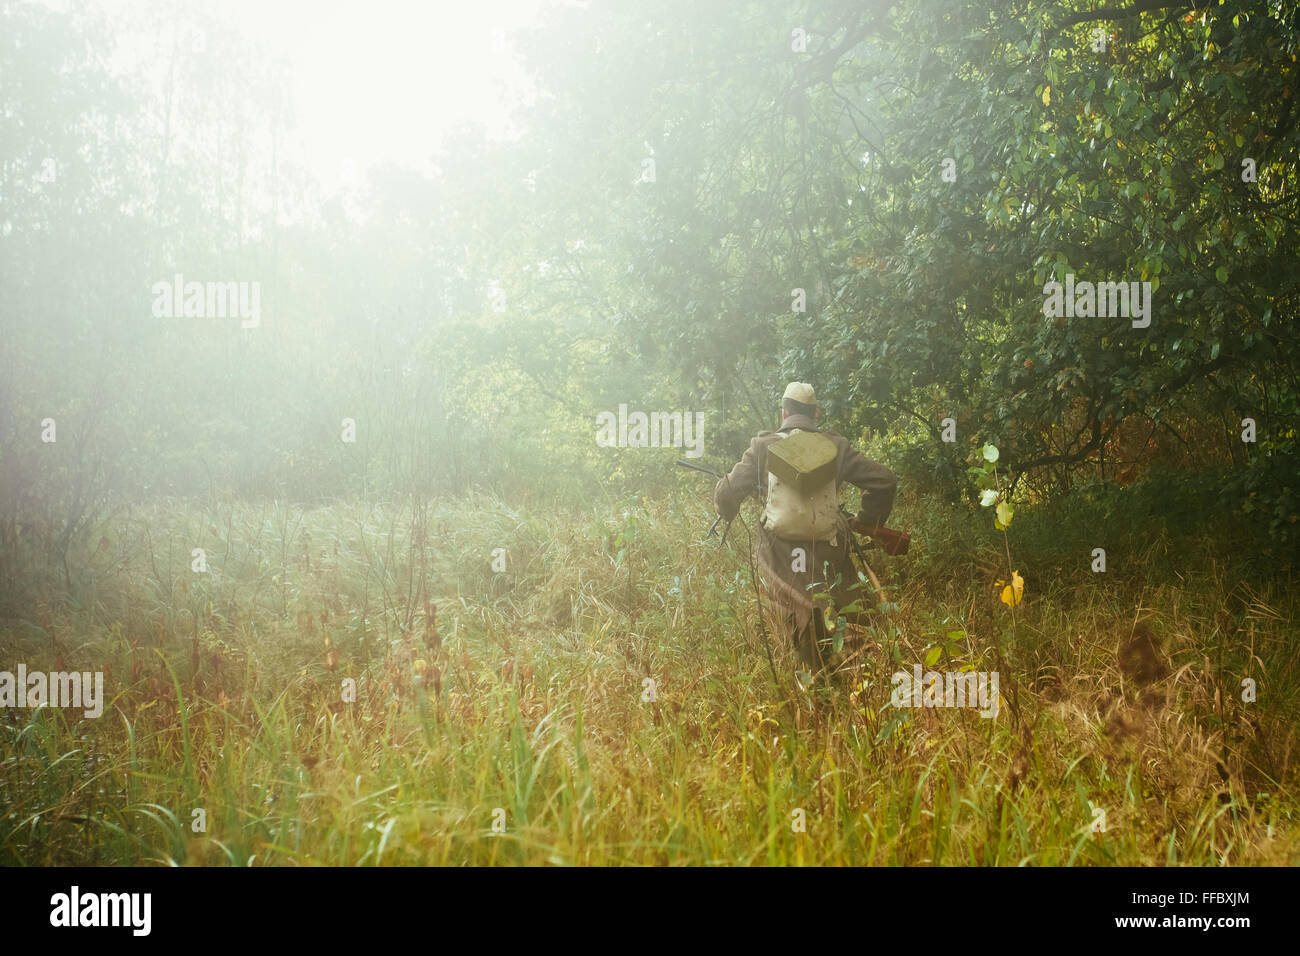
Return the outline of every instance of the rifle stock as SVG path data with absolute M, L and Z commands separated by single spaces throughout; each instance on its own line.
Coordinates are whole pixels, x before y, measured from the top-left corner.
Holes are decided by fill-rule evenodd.
M 889 555 L 893 556 L 906 554 L 910 547 L 910 534 L 886 528 L 882 526 L 877 526 L 867 530 L 865 534 L 872 539 L 873 543 L 877 544 Z
M 910 547 L 910 534 L 877 525 L 869 528 L 862 528 L 856 532 L 870 538 L 872 546 L 880 547 L 887 554 L 891 556 L 906 554 Z M 841 512 L 850 524 L 850 530 L 854 532 L 855 517 L 848 512 L 841 506 Z

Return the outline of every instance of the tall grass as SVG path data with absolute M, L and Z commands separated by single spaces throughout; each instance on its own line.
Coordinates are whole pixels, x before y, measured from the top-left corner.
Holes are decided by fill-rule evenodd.
M 699 498 L 675 498 L 525 510 L 491 497 L 302 509 L 279 504 L 165 502 L 117 515 L 78 559 L 75 592 L 55 601 L 53 584 L 34 577 L 25 613 L 0 629 L 1 668 L 105 670 L 109 703 L 98 721 L 73 710 L 0 711 L 0 864 L 129 863 L 247 865 L 549 864 L 1200 865 L 1300 863 L 1296 794 L 1297 608 L 1289 583 L 1223 560 L 1217 529 L 1137 531 L 1111 520 L 1106 575 L 1088 572 L 1096 513 L 1021 509 L 1011 539 L 1029 586 L 1013 642 L 992 585 L 1001 543 L 981 519 L 905 511 L 896 521 L 916 533 L 914 553 L 883 566 L 899 610 L 877 614 L 859 635 L 862 645 L 827 685 L 800 689 L 793 652 L 774 645 L 774 683 L 739 525 L 725 550 L 699 540 L 706 516 Z M 889 706 L 890 676 L 939 647 L 938 670 L 989 669 L 1002 649 L 1002 695 L 1017 702 L 992 721 L 962 709 L 897 710 Z M 191 571 L 192 548 L 205 548 L 209 571 Z M 1258 701 L 1241 701 L 1242 678 L 1258 681 Z M 492 571 L 493 549 L 506 548 L 506 572 Z M 1106 831 L 1093 833 L 1094 807 L 1105 811 Z M 343 701 L 344 680 L 355 681 L 356 702 Z

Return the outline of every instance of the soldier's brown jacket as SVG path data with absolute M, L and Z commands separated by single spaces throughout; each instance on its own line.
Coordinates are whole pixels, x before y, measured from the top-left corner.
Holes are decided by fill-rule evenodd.
M 758 491 L 764 499 L 767 491 L 767 448 L 796 429 L 821 432 L 837 445 L 837 486 L 851 484 L 862 490 L 858 520 L 869 526 L 884 524 L 892 508 L 898 479 L 887 467 L 855 451 L 846 437 L 820 427 L 806 415 L 791 415 L 784 420 L 779 430 L 762 432 L 753 438 L 743 457 L 715 486 L 715 504 L 718 512 L 726 521 L 734 517 L 746 497 Z M 837 574 L 842 586 L 833 591 L 837 605 L 849 602 L 848 585 L 858 582 L 850 557 L 850 530 L 842 516 L 833 542 L 792 541 L 778 538 L 760 526 L 754 554 L 772 597 L 788 613 L 794 615 L 796 626 L 805 627 L 815 603 L 809 597 L 809 586 L 823 582 L 833 585 Z M 807 562 L 795 561 L 794 549 L 803 547 Z M 801 573 L 792 569 L 803 562 L 808 570 Z

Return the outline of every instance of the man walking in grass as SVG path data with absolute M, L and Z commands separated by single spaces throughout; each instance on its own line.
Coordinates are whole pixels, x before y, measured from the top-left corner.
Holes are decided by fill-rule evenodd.
M 793 645 L 810 672 L 826 664 L 824 640 L 830 635 L 823 616 L 851 603 L 858 594 L 858 575 L 851 562 L 850 534 L 885 524 L 894 500 L 898 479 L 888 468 L 853 449 L 845 437 L 818 425 L 821 414 L 812 385 L 792 381 L 783 393 L 781 428 L 756 435 L 741 460 L 715 486 L 715 505 L 723 520 L 732 520 L 746 496 L 760 488 L 764 503 L 754 555 L 777 613 L 778 628 Z M 839 509 L 839 489 L 845 482 L 862 489 L 858 514 L 848 519 Z

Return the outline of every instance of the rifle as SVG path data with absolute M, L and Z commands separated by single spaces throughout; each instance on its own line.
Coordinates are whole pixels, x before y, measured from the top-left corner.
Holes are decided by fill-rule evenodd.
M 872 538 L 871 547 L 881 547 L 889 555 L 905 554 L 910 544 L 910 535 L 904 532 L 893 531 L 882 526 L 874 526 L 859 533 Z M 862 549 L 858 544 L 853 527 L 854 517 L 841 507 L 841 512 L 849 522 L 849 543 L 859 559 L 874 588 L 879 602 L 888 603 L 888 597 L 881 584 L 880 580 L 871 568 Z
M 725 476 L 714 469 L 682 459 L 677 459 L 675 463 L 682 466 L 709 474 L 721 480 Z M 719 514 L 710 526 L 705 538 L 700 542 L 706 541 L 716 533 L 716 527 L 722 519 Z M 719 543 L 719 548 L 725 544 L 734 515 L 732 519 L 728 521 Z
M 861 532 L 866 536 L 872 539 L 872 546 L 880 546 L 885 553 L 891 556 L 906 554 L 910 546 L 910 534 L 886 528 L 882 526 L 876 526 Z
M 848 521 L 851 533 L 858 533 L 871 539 L 870 547 L 879 547 L 887 554 L 891 556 L 906 554 L 910 546 L 910 534 L 878 525 L 855 531 L 854 524 L 856 517 L 848 512 L 841 506 L 840 511 Z

